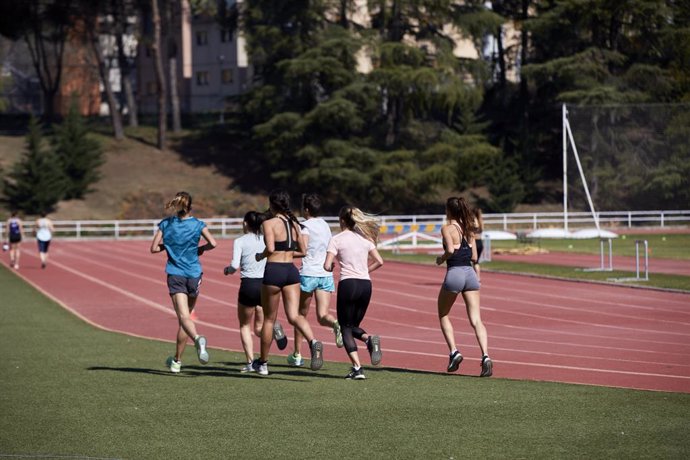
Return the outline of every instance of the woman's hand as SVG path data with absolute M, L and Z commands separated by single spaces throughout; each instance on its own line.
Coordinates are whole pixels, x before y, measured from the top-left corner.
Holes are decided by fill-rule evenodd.
M 437 256 L 436 259 L 436 264 L 439 265 L 443 264 L 444 260 L 443 256 Z

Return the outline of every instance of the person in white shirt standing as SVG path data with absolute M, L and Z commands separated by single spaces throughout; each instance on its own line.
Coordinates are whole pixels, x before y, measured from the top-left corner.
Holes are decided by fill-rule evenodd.
M 329 309 L 332 293 L 336 291 L 332 273 L 324 269 L 327 248 L 332 236 L 329 224 L 323 218 L 319 217 L 322 204 L 319 196 L 315 194 L 305 194 L 302 200 L 302 215 L 306 220 L 301 222 L 303 226 L 302 231 L 306 246 L 306 252 L 303 257 L 300 273 L 300 287 L 301 291 L 299 313 L 306 318 L 309 311 L 312 297 L 315 298 L 317 317 L 319 324 L 333 329 L 337 347 L 343 347 L 343 342 L 340 326 L 336 318 L 329 313 Z M 294 352 L 288 356 L 288 364 L 295 366 L 302 366 L 304 362 L 301 356 L 301 346 L 304 336 L 295 328 L 294 335 Z
M 36 220 L 36 235 L 39 254 L 41 262 L 41 268 L 45 269 L 47 265 L 48 255 L 48 251 L 54 230 L 54 226 L 52 222 L 45 213 L 42 213 L 40 218 Z
M 340 278 L 337 291 L 337 314 L 342 330 L 344 346 L 353 366 L 346 379 L 365 379 L 359 359 L 355 339 L 365 342 L 370 355 L 372 365 L 377 365 L 381 362 L 382 354 L 379 336 L 369 334 L 360 327 L 369 305 L 372 293 L 372 285 L 369 273 L 383 266 L 383 260 L 376 248 L 379 230 L 378 220 L 373 216 L 367 215 L 357 208 L 346 206 L 339 213 L 341 232 L 332 238 L 328 246 L 324 269 L 332 272 L 335 259 L 339 261 L 340 269 Z
M 263 309 L 261 305 L 261 288 L 263 280 L 266 258 L 257 262 L 255 255 L 264 251 L 265 245 L 261 229 L 261 225 L 268 216 L 255 211 L 250 211 L 245 214 L 243 221 L 243 229 L 244 235 L 236 239 L 233 244 L 233 256 L 230 265 L 224 268 L 225 276 L 233 274 L 239 269 L 241 278 L 238 299 L 237 311 L 240 328 L 240 338 L 246 357 L 246 365 L 240 370 L 244 373 L 253 372 L 252 363 L 254 358 L 251 322 L 254 318 L 253 330 L 255 335 L 260 337 L 264 319 Z M 287 339 L 280 323 L 277 320 L 274 324 L 274 338 L 282 351 L 287 345 Z

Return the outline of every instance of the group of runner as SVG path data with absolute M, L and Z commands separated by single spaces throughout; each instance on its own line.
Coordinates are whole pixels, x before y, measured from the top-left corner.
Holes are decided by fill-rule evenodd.
M 372 296 L 370 273 L 384 265 L 377 248 L 379 229 L 378 219 L 355 207 L 345 206 L 339 212 L 340 232 L 333 237 L 327 222 L 320 217 L 321 199 L 315 194 L 304 195 L 301 204 L 302 222 L 292 212 L 288 191 L 280 189 L 269 193 L 269 212 L 250 211 L 243 218 L 244 235 L 234 241 L 232 261 L 224 270 L 226 276 L 240 271 L 241 282 L 238 297 L 238 317 L 241 341 L 247 361 L 240 371 L 267 375 L 270 348 L 273 341 L 283 350 L 288 342 L 283 328 L 276 319 L 281 299 L 289 323 L 294 327 L 293 351 L 287 357 L 291 366 L 304 366 L 301 350 L 302 340 L 306 340 L 310 351 L 310 368 L 315 371 L 323 366 L 323 344 L 315 336 L 307 319 L 312 297 L 315 301 L 318 323 L 332 329 L 337 347 L 344 347 L 352 365 L 346 379 L 365 379 L 355 339 L 366 344 L 372 365 L 379 365 L 383 357 L 380 337 L 366 332 L 361 326 Z M 180 191 L 165 207 L 175 212 L 160 222 L 150 248 L 152 253 L 166 251 L 168 258 L 166 268 L 168 289 L 179 321 L 176 351 L 166 362 L 172 373 L 180 372 L 182 355 L 188 338 L 193 339 L 199 361 L 205 365 L 209 360 L 206 337 L 198 334 L 191 315 L 199 294 L 202 272 L 199 256 L 218 245 L 204 223 L 192 216 L 192 196 Z M 474 236 L 480 233 L 481 216 L 474 215 L 463 198 L 448 198 L 446 206 L 447 224 L 442 227 L 444 253 L 437 258 L 437 264 L 447 263 L 448 269 L 438 299 L 438 312 L 442 331 L 450 351 L 447 372 L 456 372 L 463 358 L 456 346 L 449 314 L 458 294 L 462 295 L 482 353 L 481 376 L 492 376 L 493 366 L 488 354 L 487 332 L 480 318 L 478 252 Z M 336 261 L 341 269 L 337 289 L 336 318 L 329 313 L 332 293 L 336 291 L 332 273 Z M 254 355 L 252 333 L 260 337 L 260 352 L 257 359 Z M 295 258 L 302 258 L 301 271 L 293 263 Z M 206 244 L 198 245 L 202 237 Z

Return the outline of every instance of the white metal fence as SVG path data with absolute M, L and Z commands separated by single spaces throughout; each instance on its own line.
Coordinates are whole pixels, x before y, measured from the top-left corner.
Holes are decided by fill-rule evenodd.
M 56 237 L 71 239 L 119 239 L 150 238 L 155 233 L 159 219 L 147 219 L 145 220 L 64 220 L 54 221 Z M 690 226 L 690 209 L 681 211 L 614 211 L 597 213 L 602 227 L 616 228 Z M 538 212 L 534 213 L 484 214 L 485 229 L 521 232 L 551 227 L 564 228 L 563 212 Z M 445 215 L 392 215 L 381 217 L 382 232 L 386 234 L 397 234 L 418 231 L 424 233 L 438 233 L 438 227 L 445 219 Z M 213 234 L 219 238 L 234 237 L 242 232 L 242 218 L 209 218 L 204 220 Z M 586 228 L 595 225 L 589 212 L 568 212 L 568 224 L 570 228 Z M 24 230 L 27 236 L 34 236 L 34 221 L 24 222 Z M 339 225 L 337 217 L 330 216 L 325 218 L 334 229 Z M 6 222 L 0 224 L 0 240 L 6 240 Z

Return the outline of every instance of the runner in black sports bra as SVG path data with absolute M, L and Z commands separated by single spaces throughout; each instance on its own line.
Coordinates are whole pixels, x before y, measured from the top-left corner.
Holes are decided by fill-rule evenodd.
M 289 221 L 279 217 L 280 220 L 284 223 L 287 235 L 286 240 L 282 241 L 274 241 L 274 251 L 282 251 L 280 252 L 289 251 L 297 251 L 297 242 L 293 239 L 292 234 L 292 229 Z

